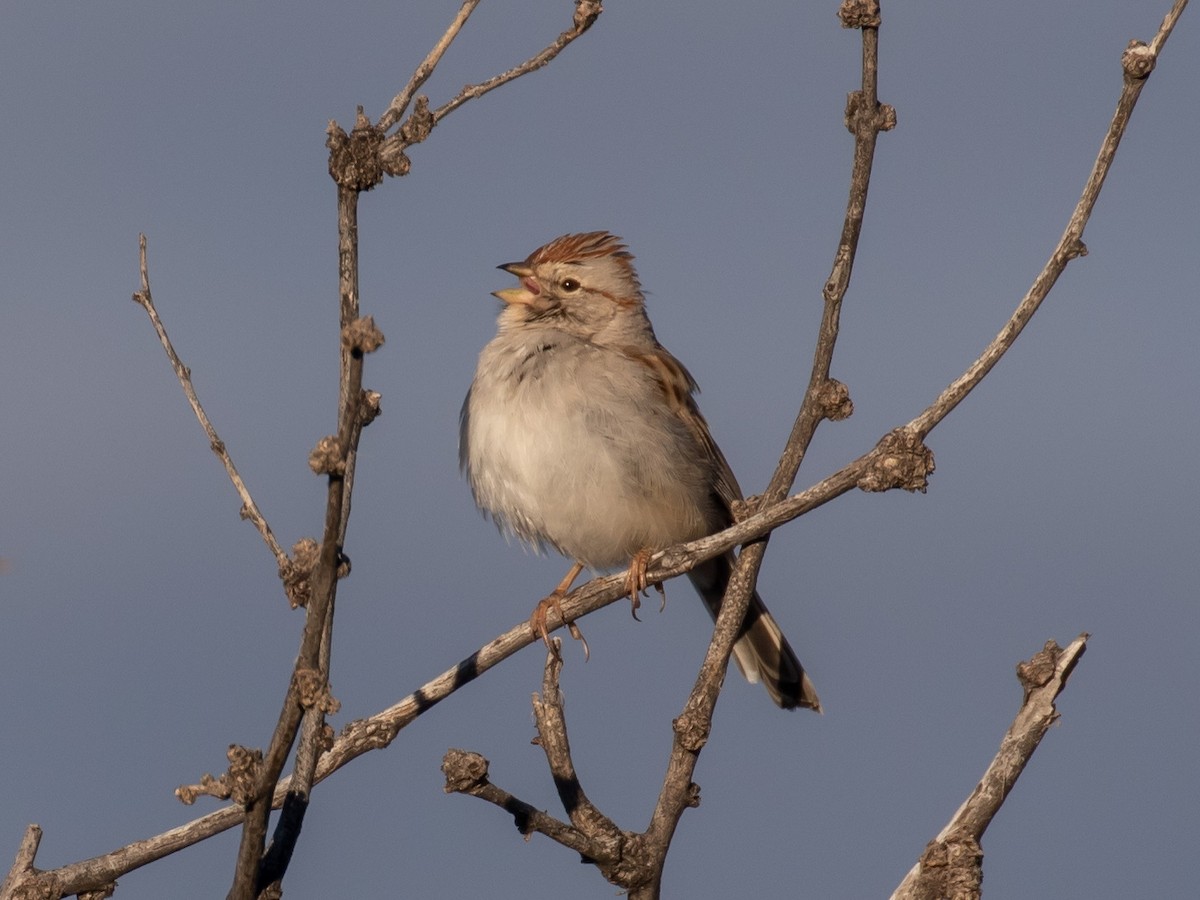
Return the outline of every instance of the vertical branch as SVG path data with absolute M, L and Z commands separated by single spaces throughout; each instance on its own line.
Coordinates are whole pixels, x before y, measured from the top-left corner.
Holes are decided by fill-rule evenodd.
M 779 502 L 790 490 L 817 427 L 823 419 L 841 419 L 850 415 L 853 408 L 846 387 L 830 379 L 831 362 L 839 333 L 841 307 L 848 289 L 863 223 L 878 133 L 896 127 L 895 109 L 878 101 L 878 32 L 882 21 L 878 0 L 844 0 L 839 12 L 844 28 L 859 28 L 862 34 L 862 82 L 860 90 L 848 95 L 844 123 L 855 139 L 848 203 L 831 273 L 823 288 L 823 310 L 810 379 L 802 405 L 776 470 L 763 496 L 763 503 Z
M 848 97 L 845 123 L 855 138 L 850 196 L 832 272 L 824 288 L 824 310 L 809 384 L 798 415 L 771 482 L 759 501 L 759 510 L 785 499 L 818 424 L 825 418 L 844 418 L 852 408 L 845 388 L 828 378 L 838 333 L 841 304 L 848 287 L 863 220 L 877 134 L 895 126 L 895 111 L 877 102 L 878 36 L 880 13 L 878 0 L 844 0 L 840 13 L 844 26 L 862 30 L 862 88 Z M 682 811 L 695 803 L 694 769 L 711 729 L 712 717 L 732 650 L 752 596 L 770 535 L 744 546 L 730 580 L 706 655 L 682 714 L 673 722 L 675 735 L 667 773 L 646 837 L 658 858 L 655 879 L 630 897 L 658 898 L 664 860 Z
M 379 133 L 359 110 L 354 131 L 348 136 L 333 124 L 329 130 L 330 171 L 337 184 L 341 360 L 337 434 L 321 441 L 310 458 L 310 467 L 328 477 L 325 521 L 298 658 L 277 725 L 259 771 L 254 792 L 245 802 L 246 813 L 230 900 L 253 900 L 265 885 L 281 879 L 300 829 L 324 732 L 324 714 L 337 706 L 329 695 L 329 657 L 337 581 L 350 570 L 342 548 L 349 512 L 354 457 L 364 419 L 361 413 L 363 357 L 384 341 L 371 320 L 359 318 L 358 283 L 357 205 L 359 193 L 383 179 L 378 163 Z M 291 816 L 282 817 L 268 867 L 263 849 L 274 791 L 303 719 L 307 718 L 304 745 L 297 753 L 297 771 L 289 790 Z

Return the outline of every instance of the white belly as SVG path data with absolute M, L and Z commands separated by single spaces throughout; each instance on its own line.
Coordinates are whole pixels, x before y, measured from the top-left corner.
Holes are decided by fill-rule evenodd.
M 648 370 L 637 361 L 585 345 L 566 355 L 559 348 L 536 353 L 526 344 L 496 340 L 486 349 L 464 411 L 470 413 L 460 453 L 478 504 L 504 528 L 531 544 L 546 544 L 594 569 L 623 565 L 641 548 L 657 549 L 707 534 L 714 519 L 710 472 L 685 425 L 667 409 Z

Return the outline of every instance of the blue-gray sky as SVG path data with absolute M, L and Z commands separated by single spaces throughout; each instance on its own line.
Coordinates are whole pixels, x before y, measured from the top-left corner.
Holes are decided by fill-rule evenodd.
M 148 3 L 13 4 L 0 31 L 0 106 L 6 123 L 0 203 L 0 554 L 9 564 L 0 579 L 0 853 L 7 864 L 28 821 L 46 829 L 38 865 L 55 867 L 167 829 L 215 806 L 180 807 L 172 789 L 222 767 L 228 743 L 264 744 L 286 686 L 302 620 L 282 599 L 274 567 L 188 409 L 144 314 L 135 304 L 138 232 L 148 234 L 154 297 L 213 420 L 282 542 L 319 532 L 324 490 L 305 465 L 309 447 L 333 428 L 337 362 L 334 188 L 326 175 L 325 123 L 351 124 L 356 103 L 377 117 L 452 17 L 454 2 Z M 938 462 L 928 494 L 850 495 L 788 526 L 773 538 L 759 585 L 822 692 L 826 715 L 779 713 L 760 689 L 731 676 L 697 774 L 703 805 L 684 816 L 667 868 L 667 897 L 886 897 L 981 775 L 1021 698 L 1012 667 L 1048 640 L 1094 634 L 1052 730 L 983 842 L 990 897 L 1186 897 L 1195 888 L 1198 716 L 1198 311 L 1195 282 L 1200 24 L 1186 13 L 1145 90 L 1085 239 L 1091 254 L 1074 262 L 1013 352 L 929 440 Z M 348 551 L 355 565 L 339 596 L 332 681 L 344 722 L 379 710 L 525 617 L 566 565 L 510 547 L 475 511 L 456 467 L 457 412 L 508 277 L 494 268 L 569 230 L 612 229 L 631 245 L 660 338 L 697 376 L 708 421 L 748 493 L 764 487 L 799 403 L 845 202 L 851 147 L 841 111 L 859 76 L 859 35 L 839 28 L 833 3 L 610 4 L 595 28 L 548 68 L 458 110 L 412 153 L 413 172 L 361 198 L 362 301 L 389 338 L 365 374 L 386 412 L 365 434 Z M 879 94 L 898 109 L 899 128 L 881 137 L 862 242 L 833 371 L 853 392 L 855 416 L 820 429 L 797 486 L 820 479 L 922 409 L 997 332 L 1061 235 L 1116 102 L 1126 41 L 1152 37 L 1168 2 L 1017 2 L 1005 4 L 884 4 Z M 508 661 L 318 789 L 286 887 L 287 896 L 609 897 L 614 890 L 569 852 L 537 836 L 527 845 L 494 807 L 441 792 L 440 758 L 453 745 L 488 755 L 494 780 L 535 805 L 559 811 L 529 714 L 543 659 L 535 647 Z M 625 827 L 645 827 L 669 747 L 670 729 L 702 656 L 709 622 L 683 581 L 668 584 L 669 606 L 634 623 L 620 603 L 584 621 L 592 661 L 568 647 L 563 684 L 577 765 L 591 798 Z M 570 2 L 485 2 L 426 88 L 435 102 L 534 53 L 570 21 Z M 121 879 L 121 898 L 224 896 L 237 843 L 233 832 Z

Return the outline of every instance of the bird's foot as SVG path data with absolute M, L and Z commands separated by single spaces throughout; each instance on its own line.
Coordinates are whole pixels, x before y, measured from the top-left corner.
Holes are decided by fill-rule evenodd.
M 649 561 L 653 551 L 648 548 L 644 548 L 636 553 L 631 560 L 629 571 L 626 581 L 626 592 L 631 602 L 631 613 L 634 619 L 640 621 L 637 612 L 641 605 L 640 596 L 650 585 L 646 574 Z M 661 582 L 654 582 L 653 586 L 659 592 L 661 599 L 660 611 L 665 608 L 666 596 Z
M 529 621 L 534 636 L 540 636 L 551 653 L 558 657 L 558 647 L 549 638 L 548 618 L 551 611 L 556 613 L 560 622 L 567 627 L 572 637 L 582 643 L 585 655 L 585 662 L 590 656 L 590 649 L 581 631 L 575 622 L 567 619 L 561 603 L 566 591 L 556 589 L 536 605 Z

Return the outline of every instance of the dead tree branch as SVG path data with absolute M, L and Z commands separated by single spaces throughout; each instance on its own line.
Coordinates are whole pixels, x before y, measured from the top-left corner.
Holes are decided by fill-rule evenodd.
M 1054 703 L 1085 650 L 1088 634 L 1082 634 L 1064 649 L 1051 640 L 1032 659 L 1017 666 L 1017 674 L 1024 692 L 1024 702 L 1001 742 L 999 750 L 978 784 L 942 830 L 927 846 L 920 859 L 891 896 L 891 900 L 930 900 L 943 897 L 977 900 L 983 882 L 981 838 L 1048 730 L 1060 718 Z
M 289 564 L 287 555 L 281 548 L 263 514 L 257 505 L 237 470 L 225 444 L 221 439 L 199 400 L 191 379 L 191 370 L 180 359 L 165 329 L 153 300 L 150 288 L 147 259 L 147 240 L 144 234 L 139 236 L 139 261 L 141 288 L 132 298 L 146 311 L 193 411 L 209 440 L 211 448 L 221 461 L 234 487 L 242 501 L 241 516 L 252 522 L 273 554 L 281 571 Z

